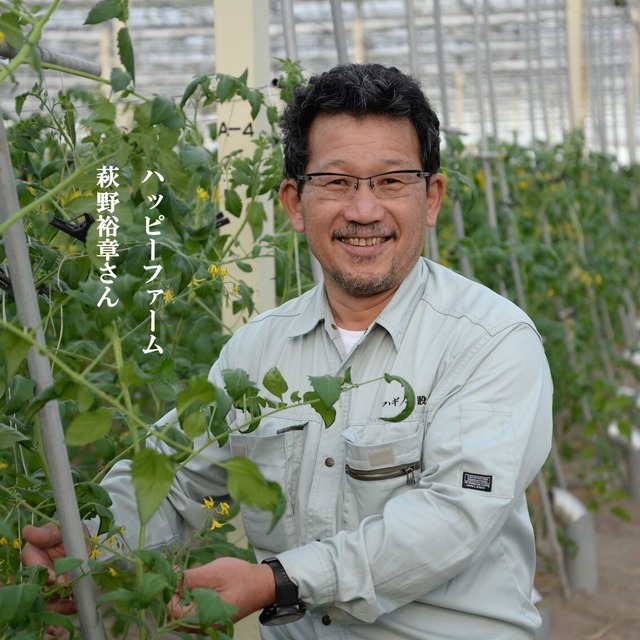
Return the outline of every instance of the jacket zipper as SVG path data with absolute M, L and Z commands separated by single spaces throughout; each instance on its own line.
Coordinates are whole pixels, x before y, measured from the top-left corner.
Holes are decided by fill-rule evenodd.
M 407 476 L 407 484 L 414 484 L 417 482 L 416 473 L 420 468 L 420 462 L 418 461 L 412 463 L 393 466 L 379 469 L 365 470 L 354 469 L 347 464 L 345 467 L 346 474 L 355 479 L 366 481 L 377 481 L 398 478 L 403 476 Z

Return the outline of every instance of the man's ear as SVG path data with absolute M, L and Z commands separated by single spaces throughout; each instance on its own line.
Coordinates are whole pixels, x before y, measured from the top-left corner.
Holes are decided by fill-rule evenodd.
M 429 178 L 429 187 L 427 195 L 427 223 L 429 227 L 435 227 L 437 219 L 445 192 L 446 188 L 446 179 L 444 175 L 440 173 L 434 173 Z
M 298 194 L 296 181 L 292 179 L 284 179 L 280 186 L 279 197 L 281 202 L 291 221 L 292 225 L 297 232 L 301 233 L 305 230 L 301 207 L 301 200 Z

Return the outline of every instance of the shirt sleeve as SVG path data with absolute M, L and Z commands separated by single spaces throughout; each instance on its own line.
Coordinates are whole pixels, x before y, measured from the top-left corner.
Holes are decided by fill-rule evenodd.
M 467 572 L 472 581 L 474 569 L 486 548 L 499 536 L 519 535 L 516 524 L 510 532 L 504 525 L 517 509 L 520 519 L 524 492 L 544 463 L 550 450 L 552 425 L 552 385 L 548 365 L 539 336 L 531 326 L 523 323 L 492 336 L 467 360 L 466 364 L 437 385 L 436 401 L 427 408 L 422 470 L 416 488 L 389 500 L 380 514 L 366 517 L 355 531 L 341 531 L 330 537 L 277 555 L 290 576 L 298 584 L 301 598 L 311 607 L 322 606 L 338 618 L 370 622 Z

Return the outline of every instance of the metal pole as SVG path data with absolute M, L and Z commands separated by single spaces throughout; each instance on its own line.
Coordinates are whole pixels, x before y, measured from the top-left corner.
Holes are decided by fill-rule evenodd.
M 569 83 L 568 68 L 567 62 L 567 75 L 561 74 L 559 68 L 556 74 L 558 97 L 558 104 L 560 119 L 560 129 L 559 134 L 562 140 L 565 129 L 565 84 Z M 559 3 L 556 7 L 556 27 L 555 31 L 556 37 L 556 54 L 555 59 L 560 63 L 562 47 L 561 30 L 561 26 L 564 20 L 562 9 Z
M 281 7 L 283 22 L 283 30 L 285 46 L 285 50 L 287 58 L 294 61 L 298 59 L 297 46 L 295 34 L 295 19 L 292 0 L 281 0 Z
M 331 0 L 332 20 L 333 20 L 334 32 L 339 64 L 344 64 L 349 61 L 346 40 L 346 35 L 341 4 L 341 0 Z
M 75 57 L 57 53 L 39 45 L 37 48 L 40 54 L 42 61 L 46 64 L 54 65 L 96 76 L 101 76 L 101 69 L 100 65 Z M 14 47 L 5 42 L 0 45 L 0 57 L 11 59 L 15 57 L 20 50 Z
M 405 0 L 406 14 L 409 45 L 409 58 L 410 70 L 413 75 L 418 75 L 417 53 L 417 49 L 415 27 L 415 19 L 414 0 Z M 438 37 L 438 33 L 436 29 L 436 37 Z
M 494 88 L 492 68 L 492 55 L 489 32 L 489 17 L 488 4 L 487 0 L 483 0 L 483 37 L 486 60 L 486 72 L 489 97 L 490 113 L 492 128 L 492 135 L 495 142 L 499 137 L 497 118 L 497 111 Z
M 583 67 L 584 63 L 583 56 L 583 0 L 566 0 L 567 51 L 570 87 L 569 97 L 570 109 L 570 126 L 573 131 L 584 128 L 585 109 L 584 82 Z
M 630 164 L 635 164 L 637 158 L 636 137 L 635 125 L 636 121 L 636 109 L 639 90 L 640 76 L 640 10 L 636 8 L 629 9 L 629 27 L 631 43 L 628 70 L 626 104 L 626 118 L 629 158 Z
M 75 599 L 78 611 L 83 638 L 90 640 L 103 640 L 102 632 L 98 616 L 92 577 L 88 572 L 86 544 L 77 503 L 58 405 L 55 401 L 49 401 L 38 414 L 45 457 L 51 471 L 51 481 L 67 557 L 82 559 L 82 567 L 71 571 Z M 23 224 L 15 223 L 6 230 L 3 237 L 19 319 L 24 328 L 35 332 L 36 340 L 41 347 L 45 347 L 45 340 Z M 7 139 L 2 116 L 0 112 L 0 204 L 0 223 L 8 221 L 19 209 Z M 28 365 L 30 374 L 36 385 L 37 394 L 54 385 L 49 360 L 35 347 L 31 347 L 28 354 Z
M 541 40 L 540 19 L 539 4 L 537 2 L 534 9 L 534 22 L 536 51 L 538 90 L 538 97 L 541 105 L 543 122 L 546 140 L 548 144 L 551 138 L 547 108 L 546 93 L 546 89 L 547 83 L 544 82 L 543 73 L 543 49 Z
M 525 10 L 526 38 L 526 57 L 527 79 L 527 93 L 529 112 L 531 139 L 531 147 L 535 144 L 536 137 L 535 128 L 535 112 L 533 90 L 533 80 L 531 39 L 531 25 L 529 9 L 529 0 L 527 0 Z
M 448 101 L 447 89 L 446 70 L 444 58 L 444 47 L 441 14 L 440 0 L 433 0 L 433 13 L 435 34 L 437 51 L 438 77 L 440 89 L 440 96 L 441 108 L 444 122 L 448 125 L 451 124 Z M 457 123 L 458 127 L 461 124 Z

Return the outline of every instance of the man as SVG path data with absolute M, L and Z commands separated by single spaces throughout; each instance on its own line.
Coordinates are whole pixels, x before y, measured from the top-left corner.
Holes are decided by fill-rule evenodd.
M 264 608 L 261 631 L 264 639 L 348 638 L 374 640 L 515 640 L 533 637 L 540 619 L 531 599 L 536 547 L 523 493 L 548 456 L 551 433 L 551 381 L 539 335 L 524 312 L 499 295 L 421 257 L 427 228 L 435 225 L 445 189 L 445 179 L 439 172 L 439 122 L 417 82 L 397 70 L 377 65 L 343 65 L 310 80 L 308 86 L 298 88 L 282 119 L 286 171 L 279 195 L 296 231 L 307 234 L 309 245 L 322 267 L 324 283 L 302 296 L 258 317 L 236 332 L 211 370 L 210 380 L 221 386 L 223 369 L 243 368 L 257 382 L 276 365 L 287 380 L 301 383 L 310 375 L 342 375 L 349 366 L 355 381 L 373 380 L 388 373 L 408 380 L 418 400 L 410 416 L 398 423 L 383 420 L 399 413 L 404 397 L 400 385 L 382 380 L 341 395 L 335 423 L 327 429 L 308 406 L 264 418 L 255 433 L 231 435 L 227 447 L 212 446 L 182 470 L 168 498 L 148 525 L 147 546 L 163 545 L 202 525 L 202 498 L 226 494 L 223 475 L 211 462 L 239 454 L 253 459 L 268 479 L 278 482 L 287 496 L 287 510 L 272 532 L 271 514 L 242 506 L 245 528 L 261 565 L 223 558 L 184 573 L 186 587 L 210 587 L 239 608 L 239 618 Z M 130 540 L 137 541 L 136 512 L 127 463 L 120 463 L 103 482 L 113 498 L 116 521 L 126 525 Z M 26 528 L 25 559 L 45 563 L 58 542 L 49 529 Z M 231 426 L 242 417 L 234 410 L 227 416 Z M 176 616 L 185 614 L 176 598 L 172 607 Z

